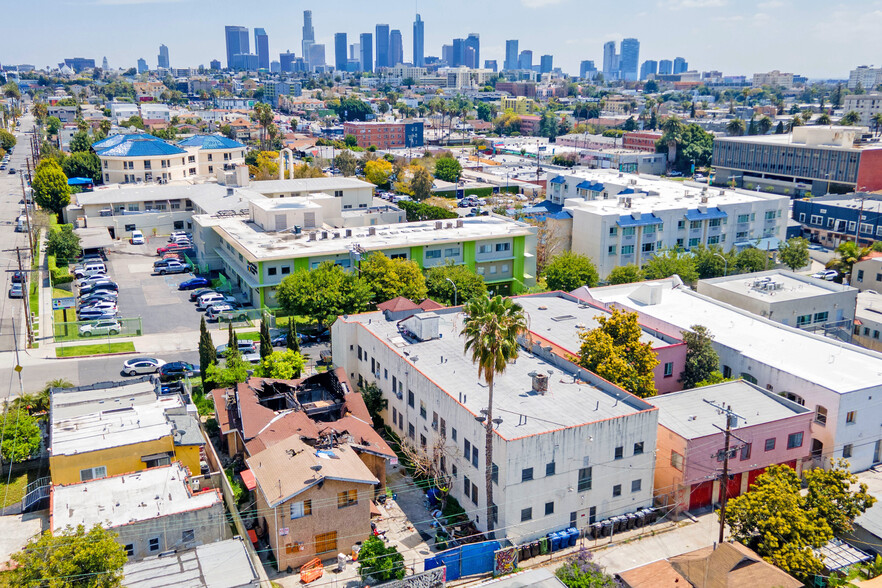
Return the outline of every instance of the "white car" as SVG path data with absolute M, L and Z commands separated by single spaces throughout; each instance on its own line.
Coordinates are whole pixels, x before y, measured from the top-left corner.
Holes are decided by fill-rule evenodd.
M 89 337 L 95 335 L 116 335 L 120 333 L 122 329 L 121 324 L 116 320 L 109 319 L 105 320 L 99 320 L 93 323 L 82 325 L 79 329 L 79 335 L 83 337 Z
M 134 230 L 130 239 L 130 243 L 134 245 L 141 245 L 145 244 L 145 239 L 143 233 L 139 230 Z
M 122 369 L 123 374 L 130 376 L 141 374 L 150 374 L 158 372 L 161 366 L 165 364 L 165 361 L 153 358 L 145 357 L 131 359 L 125 362 Z
M 822 279 L 828 281 L 833 281 L 840 274 L 835 270 L 824 270 L 811 275 L 811 277 L 818 279 Z

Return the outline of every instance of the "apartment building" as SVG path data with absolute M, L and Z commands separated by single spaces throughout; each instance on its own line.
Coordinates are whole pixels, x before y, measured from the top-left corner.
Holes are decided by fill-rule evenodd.
M 494 432 L 492 469 L 494 517 L 497 537 L 522 543 L 574 525 L 581 529 L 615 515 L 634 512 L 651 504 L 657 419 L 653 406 L 552 353 L 540 342 L 530 343 L 525 336 L 519 357 L 496 377 L 494 391 Z M 427 312 L 414 312 L 405 320 L 375 312 L 339 318 L 332 327 L 332 349 L 335 361 L 353 381 L 378 384 L 387 403 L 382 418 L 403 441 L 430 458 L 439 472 L 449 478 L 450 494 L 458 500 L 480 531 L 486 529 L 487 498 L 485 492 L 485 428 L 480 419 L 487 400 L 487 389 L 469 355 L 463 352 L 462 319 L 458 307 Z
M 764 73 L 757 73 L 753 74 L 753 79 L 752 84 L 754 88 L 758 88 L 764 86 L 779 87 L 787 89 L 791 88 L 794 83 L 794 74 L 781 72 L 777 70 Z
M 100 160 L 104 183 L 146 183 L 155 182 L 166 183 L 170 181 L 182 180 L 188 177 L 187 151 L 152 135 L 144 133 L 125 135 L 113 135 L 92 145 L 92 148 Z
M 662 133 L 653 131 L 631 131 L 625 133 L 622 138 L 622 146 L 627 149 L 632 149 L 652 153 L 656 153 L 656 143 L 662 138 Z
M 843 97 L 843 112 L 855 111 L 860 114 L 860 124 L 868 127 L 878 132 L 873 117 L 882 112 L 882 93 L 876 92 L 865 94 L 849 94 Z
M 705 325 L 714 337 L 712 344 L 720 358 L 720 368 L 725 377 L 739 377 L 795 402 L 815 412 L 811 428 L 811 465 L 827 467 L 837 458 L 848 459 L 852 471 L 862 471 L 882 462 L 882 436 L 877 417 L 882 406 L 882 387 L 878 376 L 882 371 L 882 354 L 776 322 L 692 291 L 676 277 L 664 280 L 590 289 L 590 293 L 580 290 L 577 295 L 591 302 L 615 306 L 638 312 L 642 325 L 665 324 L 685 330 L 694 325 Z
M 741 187 L 785 194 L 797 198 L 809 195 L 818 196 L 831 192 L 834 185 L 837 190 L 875 191 L 882 188 L 882 143 L 869 139 L 869 130 L 865 127 L 817 126 L 795 127 L 792 133 L 756 136 L 716 137 L 713 146 L 713 159 L 715 170 L 714 182 L 725 186 L 732 182 Z
M 781 196 L 727 189 L 711 188 L 705 185 L 669 181 L 657 177 L 622 173 L 612 170 L 577 170 L 549 173 L 548 199 L 564 207 L 572 216 L 572 250 L 589 256 L 596 265 L 601 278 L 605 278 L 614 267 L 633 263 L 641 266 L 659 250 L 674 248 L 689 250 L 699 246 L 718 245 L 724 249 L 747 246 L 761 238 L 785 239 L 789 199 Z
M 177 142 L 177 146 L 187 150 L 187 171 L 189 176 L 197 175 L 202 176 L 213 176 L 220 170 L 230 170 L 245 163 L 246 146 L 242 143 L 218 134 L 219 135 L 194 135 L 186 139 Z
M 813 242 L 820 243 L 831 248 L 837 247 L 841 242 L 856 241 L 862 245 L 869 245 L 882 238 L 882 196 L 869 193 L 851 193 L 840 195 L 829 195 L 817 198 L 794 200 L 792 210 L 792 218 L 803 225 L 803 234 Z
M 882 351 L 882 295 L 875 290 L 859 292 L 857 299 L 856 317 L 854 323 L 854 333 L 852 342 L 863 347 L 877 351 Z M 882 268 L 879 268 L 876 276 L 882 284 Z
M 385 122 L 362 122 L 354 121 L 344 123 L 344 134 L 356 136 L 358 147 L 367 148 L 374 146 L 379 149 L 419 147 L 424 146 L 423 121 L 406 121 L 389 123 Z

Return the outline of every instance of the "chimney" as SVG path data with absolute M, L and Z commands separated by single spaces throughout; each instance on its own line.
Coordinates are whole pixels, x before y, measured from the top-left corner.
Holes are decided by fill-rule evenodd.
M 547 392 L 548 388 L 548 376 L 543 373 L 537 373 L 532 376 L 532 390 L 539 393 L 543 395 Z

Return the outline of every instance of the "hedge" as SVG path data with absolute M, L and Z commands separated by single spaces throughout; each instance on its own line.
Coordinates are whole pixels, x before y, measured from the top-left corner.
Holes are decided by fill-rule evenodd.
M 75 278 L 70 273 L 67 267 L 59 268 L 57 265 L 56 257 L 52 255 L 47 255 L 47 261 L 49 270 L 53 285 L 63 284 L 72 282 Z
M 464 188 L 464 195 L 467 196 L 473 195 L 481 198 L 493 196 L 494 193 L 493 188 L 485 187 L 479 188 Z M 433 196 L 448 198 L 457 198 L 458 196 L 456 191 L 450 190 L 442 191 L 433 192 Z M 517 186 L 498 187 L 499 193 L 519 193 L 519 188 Z

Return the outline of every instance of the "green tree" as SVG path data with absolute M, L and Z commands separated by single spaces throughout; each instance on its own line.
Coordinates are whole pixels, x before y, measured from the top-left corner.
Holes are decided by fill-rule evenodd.
M 0 129 L 0 149 L 7 152 L 15 146 L 17 141 L 13 134 L 5 130 Z
M 374 382 L 364 385 L 361 389 L 362 398 L 370 415 L 371 415 L 374 427 L 381 430 L 383 426 L 382 410 L 388 406 L 388 402 L 383 396 L 382 389 Z
M 59 118 L 54 116 L 49 116 L 46 122 L 46 129 L 49 136 L 57 135 L 57 134 L 60 129 L 62 124 Z
M 37 166 L 33 181 L 34 195 L 35 202 L 41 207 L 59 215 L 70 202 L 70 188 L 67 182 L 67 178 L 59 165 L 54 159 L 44 158 Z
M 853 265 L 868 255 L 871 248 L 863 247 L 859 247 L 854 241 L 848 241 L 840 244 L 835 251 L 839 257 L 834 259 L 826 265 L 829 267 L 837 270 L 842 274 L 850 277 L 852 272 Z
M 487 412 L 484 423 L 484 450 L 485 460 L 484 479 L 486 487 L 487 513 L 486 517 L 488 534 L 493 537 L 493 522 L 495 518 L 493 502 L 493 389 L 497 374 L 504 372 L 509 363 L 518 357 L 518 335 L 527 330 L 527 320 L 522 307 L 511 299 L 495 295 L 492 299 L 482 297 L 470 299 L 463 308 L 464 324 L 461 334 L 465 336 L 464 352 L 471 352 L 472 363 L 478 364 L 478 378 L 483 377 L 487 385 Z
M 641 269 L 635 264 L 626 264 L 628 265 L 614 267 L 608 275 L 606 281 L 612 285 L 640 282 L 643 278 Z
M 347 150 L 342 150 L 334 159 L 334 166 L 346 177 L 354 176 L 356 174 L 357 166 L 357 161 L 351 151 Z
M 421 166 L 415 166 L 416 168 L 413 173 L 413 176 L 409 183 L 409 187 L 413 194 L 413 198 L 418 201 L 422 201 L 431 197 L 433 185 L 433 180 L 432 176 L 428 170 Z
M 871 507 L 877 500 L 869 494 L 867 485 L 863 483 L 858 484 L 859 480 L 857 476 L 849 472 L 847 461 L 839 460 L 832 469 L 813 468 L 807 471 L 804 476 L 807 492 L 805 496 L 806 507 L 815 510 L 830 527 L 837 537 L 852 532 L 854 519 Z
M 294 317 L 289 317 L 286 340 L 286 348 L 296 353 L 300 353 L 300 344 L 298 334 L 295 325 Z
M 698 279 L 698 274 L 695 264 L 695 260 L 691 255 L 680 249 L 665 249 L 656 253 L 643 267 L 644 278 L 650 280 L 663 279 L 677 274 L 683 282 L 692 283 Z
M 861 116 L 857 111 L 852 110 L 844 114 L 839 121 L 840 125 L 849 126 L 855 126 L 860 124 Z
M 601 567 L 593 561 L 593 553 L 582 546 L 578 552 L 568 558 L 555 572 L 556 577 L 568 588 L 617 588 L 619 585 L 613 577 L 605 573 Z
M 393 167 L 391 163 L 385 160 L 380 159 L 366 162 L 364 166 L 365 179 L 370 182 L 378 186 L 384 186 L 389 183 L 389 179 L 393 171 Z
M 94 153 L 87 151 L 73 152 L 70 156 L 65 158 L 62 164 L 62 170 L 67 178 L 83 177 L 92 179 L 95 184 L 100 184 L 102 181 L 101 163 L 98 157 Z
M 381 538 L 372 535 L 363 542 L 358 558 L 359 564 L 358 572 L 364 581 L 371 584 L 380 583 L 403 579 L 406 571 L 403 555 L 398 552 L 397 548 L 393 545 L 386 546 L 385 542 Z
M 349 134 L 344 137 L 344 145 L 349 148 L 357 147 L 357 136 Z
M 668 160 L 668 166 L 673 165 L 676 160 L 677 149 L 682 140 L 682 135 L 683 125 L 678 117 L 673 115 L 663 120 L 661 128 L 663 135 L 659 141 L 659 145 L 663 145 L 667 148 Z
M 489 105 L 483 102 L 479 102 L 476 107 L 477 115 L 478 119 L 486 122 L 490 122 L 492 118 L 492 111 Z
M 31 539 L 22 551 L 11 555 L 16 564 L 10 573 L 13 586 L 50 586 L 54 588 L 113 588 L 123 585 L 123 567 L 128 559 L 123 548 L 116 540 L 117 535 L 96 524 L 88 531 L 81 525 L 75 528 L 68 527 L 55 533 L 46 532 L 35 539 Z
M 727 378 L 719 371 L 715 370 L 710 373 L 706 378 L 696 383 L 694 387 L 696 388 L 723 383 L 732 380 L 732 378 Z
M 369 115 L 373 114 L 371 107 L 366 103 L 356 98 L 345 98 L 337 105 L 333 107 L 339 117 L 343 121 L 365 121 Z
M 298 377 L 305 365 L 305 358 L 299 353 L 286 349 L 283 351 L 272 351 L 265 357 L 263 357 L 260 365 L 256 372 L 260 377 L 291 380 Z
M 768 257 L 767 253 L 753 247 L 749 247 L 739 252 L 736 256 L 736 266 L 741 273 L 748 273 L 761 271 L 765 270 L 768 262 Z
M 460 304 L 477 297 L 485 297 L 487 293 L 487 287 L 482 277 L 465 265 L 454 265 L 451 261 L 443 265 L 436 265 L 429 269 L 426 275 L 426 284 L 428 297 L 440 303 L 448 306 L 456 304 Z
M 223 367 L 219 364 L 210 364 L 206 370 L 208 379 L 215 386 L 221 388 L 227 388 L 246 381 L 248 377 L 248 372 L 251 366 L 243 360 L 236 345 L 229 346 L 225 352 L 225 361 Z
M 768 116 L 764 116 L 757 121 L 757 128 L 760 134 L 764 135 L 769 133 L 772 128 L 773 124 L 772 119 Z
M 285 278 L 279 286 L 277 292 L 277 299 L 280 305 L 290 315 L 305 315 L 317 320 L 323 325 L 330 325 L 338 315 L 355 313 L 367 310 L 371 302 L 372 290 L 365 280 L 356 274 L 348 272 L 338 265 L 324 261 L 318 268 L 311 270 L 302 269 Z
M 380 303 L 400 296 L 417 301 L 426 298 L 427 292 L 425 277 L 416 262 L 404 258 L 390 259 L 381 252 L 375 252 L 366 257 L 361 263 L 360 270 L 361 277 L 367 282 L 373 294 L 373 302 Z
M 778 254 L 778 259 L 793 271 L 806 266 L 809 262 L 809 244 L 807 240 L 801 237 L 794 237 L 779 245 Z
M 270 105 L 262 102 L 258 102 L 254 106 L 252 114 L 252 119 L 256 121 L 260 127 L 260 140 L 261 150 L 267 150 L 267 136 L 268 130 L 274 119 L 274 114 Z
M 708 380 L 713 372 L 719 369 L 719 357 L 713 347 L 712 342 L 714 337 L 704 325 L 692 325 L 689 330 L 680 332 L 687 349 L 684 370 L 680 375 L 679 380 L 683 385 L 684 389 L 689 389 L 698 386 L 698 383 Z
M 434 206 L 423 202 L 415 202 L 401 201 L 396 205 L 406 212 L 406 221 L 413 222 L 423 220 L 441 220 L 458 218 L 458 215 L 452 211 L 438 206 Z
M 580 332 L 581 347 L 578 364 L 630 392 L 642 398 L 654 395 L 656 391 L 653 370 L 659 362 L 650 344 L 641 342 L 642 329 L 637 319 L 637 312 L 631 313 L 614 308 L 610 316 L 605 314 L 595 317 L 599 324 L 595 329 Z
M 649 80 L 644 84 L 643 91 L 644 94 L 650 94 L 655 93 L 659 91 L 658 84 L 655 80 Z
M 211 384 L 207 374 L 209 366 L 217 365 L 217 353 L 206 324 L 205 319 L 203 315 L 200 325 L 200 336 L 198 345 L 200 366 L 200 375 L 202 382 L 204 391 L 208 390 Z
M 461 176 L 462 170 L 461 164 L 453 157 L 446 156 L 438 159 L 435 165 L 435 177 L 440 180 L 448 182 L 457 182 Z
M 120 122 L 119 126 L 124 127 L 134 127 L 141 130 L 145 130 L 145 126 L 142 117 L 137 115 L 133 115 L 128 119 Z
M 592 287 L 598 285 L 598 273 L 591 259 L 584 255 L 569 251 L 564 251 L 551 259 L 544 271 L 545 280 L 550 290 L 561 290 L 568 292 L 585 285 Z
M 727 123 L 726 127 L 726 131 L 728 135 L 733 136 L 739 136 L 744 135 L 746 129 L 744 120 L 738 118 L 734 118 Z
M 269 332 L 269 326 L 267 321 L 263 320 L 262 319 L 259 331 L 260 344 L 259 349 L 260 356 L 262 360 L 266 359 L 273 352 L 273 348 Z
M 730 268 L 734 269 L 735 265 L 735 258 L 731 253 L 725 253 L 718 245 L 712 245 L 708 247 L 700 246 L 692 250 L 695 265 L 699 280 L 723 276 Z
M 81 130 L 74 134 L 70 142 L 69 149 L 71 153 L 84 152 L 89 152 L 92 143 L 88 132 Z
M 81 251 L 80 242 L 80 236 L 74 233 L 72 224 L 66 224 L 53 228 L 50 232 L 47 241 L 46 251 L 48 255 L 55 256 L 59 263 L 65 264 L 71 262 L 78 256 Z
M 42 436 L 41 430 L 36 418 L 32 416 L 25 410 L 21 409 L 13 411 L 7 411 L 3 416 L 4 427 L 2 444 L 0 448 L 3 460 L 7 462 L 17 463 L 25 460 L 39 452 Z
M 828 125 L 832 124 L 831 116 L 825 112 L 820 114 L 816 121 L 816 125 Z

